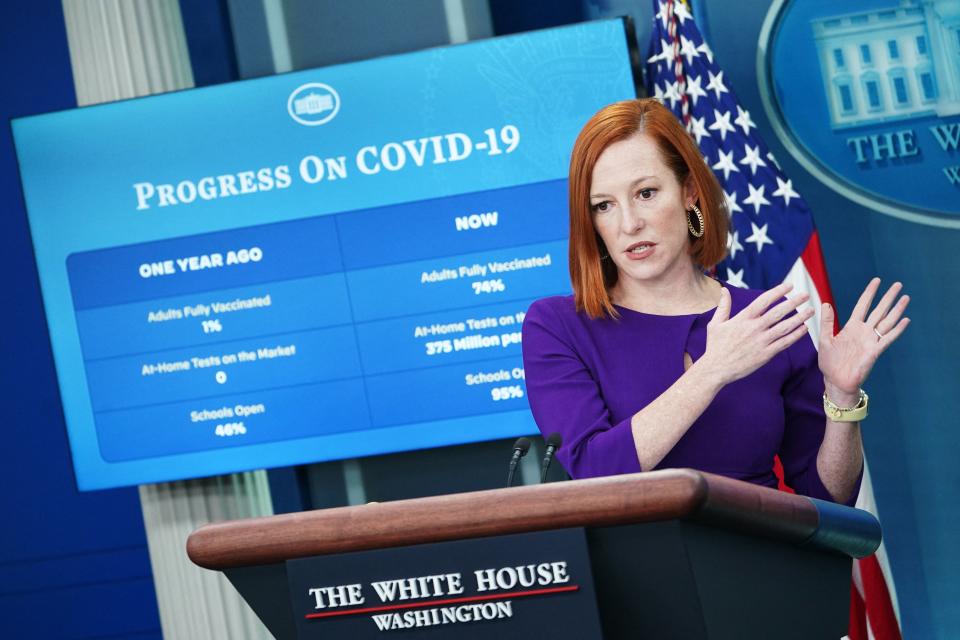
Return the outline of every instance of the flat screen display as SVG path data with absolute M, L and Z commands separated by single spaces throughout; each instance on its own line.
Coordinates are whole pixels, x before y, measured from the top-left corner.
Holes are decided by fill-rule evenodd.
M 186 478 L 509 437 L 536 431 L 525 396 L 519 332 L 526 308 L 539 296 L 568 293 L 566 176 L 570 150 L 580 127 L 600 106 L 635 95 L 625 22 L 609 20 L 13 120 L 14 137 L 78 485 L 84 490 Z

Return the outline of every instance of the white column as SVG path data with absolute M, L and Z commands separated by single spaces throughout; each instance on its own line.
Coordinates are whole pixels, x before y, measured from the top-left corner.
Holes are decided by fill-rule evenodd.
M 493 36 L 492 20 L 487 0 L 444 0 L 443 4 L 446 18 L 450 44 L 458 44 L 474 40 Z
M 266 639 L 272 637 L 221 573 L 198 568 L 188 560 L 185 550 L 186 537 L 196 528 L 208 522 L 273 514 L 266 472 L 259 471 L 213 478 L 140 486 L 140 496 L 164 638 L 168 640 Z M 193 79 L 178 0 L 62 0 L 78 105 L 82 106 L 193 87 Z
M 260 471 L 204 479 L 140 486 L 140 494 L 164 638 L 168 640 L 195 640 L 199 638 L 214 640 L 268 639 L 272 637 L 222 573 L 202 569 L 192 564 L 185 554 L 185 542 L 191 532 L 204 523 L 273 514 L 266 472 Z
M 63 0 L 63 6 L 78 105 L 82 106 L 192 87 L 193 79 L 178 2 L 170 0 Z
M 283 0 L 263 0 L 264 13 L 275 73 L 285 73 L 293 70 L 292 60 L 288 35 L 287 33 L 285 13 L 283 7 Z

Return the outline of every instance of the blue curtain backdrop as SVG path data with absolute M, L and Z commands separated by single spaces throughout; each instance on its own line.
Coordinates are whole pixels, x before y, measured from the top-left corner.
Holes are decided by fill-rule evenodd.
M 4 412 L 0 450 L 0 515 L 0 637 L 75 640 L 106 637 L 149 639 L 162 637 L 139 501 L 136 488 L 81 494 L 76 489 L 19 180 L 9 126 L 6 121 L 0 128 L 0 268 L 3 274 L 4 302 L 0 322 L 3 366 L 0 375 Z M 3 88 L 0 110 L 3 119 L 76 106 L 62 9 L 59 1 L 45 0 L 40 2 L 0 4 L 0 84 Z

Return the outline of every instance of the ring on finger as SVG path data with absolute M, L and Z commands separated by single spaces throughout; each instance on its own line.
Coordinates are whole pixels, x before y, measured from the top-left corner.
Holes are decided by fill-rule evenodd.
M 878 339 L 883 339 L 884 335 L 880 332 L 878 330 L 875 326 L 873 329 L 873 330 L 876 335 L 877 335 Z

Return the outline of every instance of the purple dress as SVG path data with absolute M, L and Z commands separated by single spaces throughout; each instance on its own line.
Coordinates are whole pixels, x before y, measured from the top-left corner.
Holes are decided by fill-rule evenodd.
M 684 373 L 684 351 L 696 361 L 705 353 L 706 327 L 714 312 L 664 317 L 617 307 L 621 317 L 592 319 L 575 311 L 573 296 L 540 299 L 532 304 L 523 323 L 523 356 L 529 403 L 541 433 L 559 432 L 564 441 L 556 456 L 574 479 L 641 471 L 631 431 L 631 417 L 666 390 Z M 826 428 L 822 402 L 824 385 L 813 343 L 808 334 L 753 373 L 722 388 L 716 397 L 656 468 L 689 467 L 774 488 L 778 485 L 773 471 L 774 455 L 780 455 L 787 484 L 803 495 L 833 501 L 816 470 L 816 457 Z M 733 316 L 762 292 L 730 287 Z M 856 501 L 856 489 L 848 503 Z

